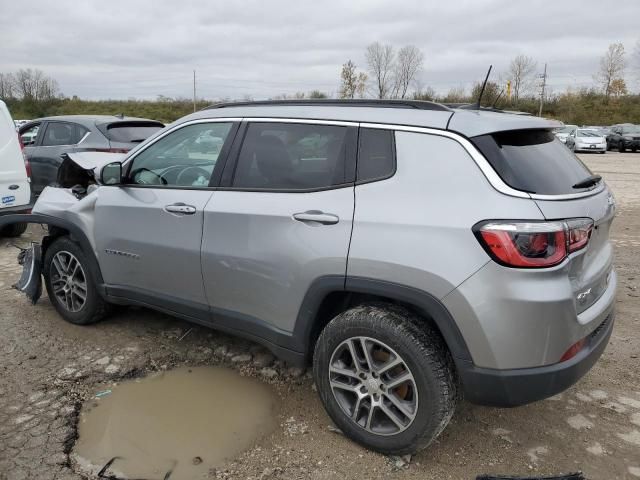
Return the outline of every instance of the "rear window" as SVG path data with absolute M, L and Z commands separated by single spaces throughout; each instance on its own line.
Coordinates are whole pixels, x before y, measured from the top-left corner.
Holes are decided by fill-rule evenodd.
M 472 138 L 473 142 L 486 158 L 505 183 L 515 189 L 527 192 L 548 195 L 556 195 L 578 193 L 584 189 L 575 189 L 571 187 L 592 174 L 588 168 L 563 144 L 548 130 L 519 130 L 501 132 Z
M 140 143 L 159 130 L 163 128 L 163 124 L 152 122 L 120 122 L 106 125 L 99 129 L 105 134 L 109 141 L 121 143 Z

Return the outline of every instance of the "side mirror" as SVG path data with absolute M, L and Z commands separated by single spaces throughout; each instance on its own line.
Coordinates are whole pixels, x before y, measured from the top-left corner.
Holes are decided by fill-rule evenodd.
M 120 185 L 122 182 L 122 164 L 119 162 L 111 162 L 103 167 L 100 174 L 100 180 L 101 184 L 106 185 Z

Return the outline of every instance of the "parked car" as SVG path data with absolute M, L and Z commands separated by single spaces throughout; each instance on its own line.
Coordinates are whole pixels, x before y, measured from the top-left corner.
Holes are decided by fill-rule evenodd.
M 566 146 L 574 152 L 583 152 L 587 151 L 592 152 L 605 153 L 607 148 L 607 141 L 606 136 L 598 130 L 587 128 L 576 128 L 567 137 L 565 142 Z
M 21 145 L 10 113 L 5 103 L 0 99 L 0 217 L 12 214 L 28 212 L 31 208 L 30 201 L 30 188 L 28 172 L 28 165 L 23 154 Z M 23 234 L 27 227 L 27 223 L 21 222 L 6 224 L 0 228 L 0 236 L 14 237 Z
M 29 122 L 29 120 L 14 120 L 14 122 L 16 129 L 18 129 L 23 125 Z
M 568 136 L 571 132 L 577 128 L 578 128 L 577 125 L 565 125 L 562 127 L 558 128 L 554 130 L 555 135 L 562 143 L 566 143 L 566 140 Z
M 32 192 L 37 197 L 46 186 L 56 181 L 59 167 L 63 160 L 63 154 L 81 151 L 114 152 L 126 153 L 151 135 L 165 126 L 160 122 L 135 117 L 71 115 L 41 118 L 31 121 L 20 127 L 19 132 L 32 168 Z
M 317 390 L 330 417 L 347 436 L 372 449 L 391 454 L 409 453 L 432 442 L 449 423 L 461 393 L 472 403 L 496 406 L 521 405 L 554 395 L 573 384 L 592 367 L 604 350 L 613 329 L 616 283 L 609 229 L 616 210 L 609 188 L 553 136 L 557 121 L 485 110 L 453 109 L 436 103 L 412 101 L 302 101 L 221 104 L 185 117 L 125 155 L 85 152 L 68 155 L 85 174 L 85 193 L 75 187 L 81 175 L 43 191 L 28 221 L 51 226 L 40 247 L 44 280 L 52 306 L 69 322 L 86 325 L 105 318 L 113 304 L 142 305 L 261 342 L 292 365 L 312 365 Z
M 617 149 L 621 152 L 625 152 L 628 149 L 635 153 L 640 147 L 640 125 L 626 124 L 616 125 L 611 128 L 611 132 L 607 137 L 607 146 L 608 150 Z

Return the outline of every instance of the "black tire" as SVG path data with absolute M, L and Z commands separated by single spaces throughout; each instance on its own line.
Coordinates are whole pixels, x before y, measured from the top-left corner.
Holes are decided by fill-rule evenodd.
M 355 307 L 338 315 L 322 331 L 316 345 L 313 364 L 314 379 L 320 396 L 327 412 L 334 422 L 349 438 L 366 447 L 384 454 L 401 455 L 414 452 L 428 446 L 446 427 L 454 413 L 458 397 L 458 386 L 452 359 L 440 335 L 428 322 L 405 309 L 394 305 L 376 304 Z M 417 404 L 414 411 L 415 416 L 404 430 L 391 434 L 377 434 L 356 423 L 341 406 L 331 388 L 329 368 L 334 352 L 344 341 L 356 337 L 365 337 L 384 343 L 400 356 L 415 381 Z M 357 388 L 366 388 L 362 382 Z
M 611 145 L 609 141 L 606 141 L 606 151 L 610 151 L 612 149 Z
M 44 256 L 43 273 L 45 284 L 50 301 L 59 314 L 70 323 L 81 325 L 87 325 L 100 321 L 108 314 L 109 304 L 102 299 L 97 290 L 90 269 L 90 265 L 85 254 L 79 246 L 67 236 L 57 238 L 48 248 Z M 85 300 L 81 308 L 77 311 L 71 311 L 55 294 L 52 284 L 58 277 L 53 261 L 57 254 L 62 252 L 72 254 L 80 265 L 86 288 Z
M 624 153 L 626 150 L 624 144 L 625 143 L 621 140 L 619 143 L 619 147 L 618 149 L 620 153 Z
M 17 237 L 23 234 L 27 230 L 28 224 L 26 223 L 16 223 L 8 226 L 3 229 L 0 236 L 11 237 Z
M 631 150 L 631 152 L 636 153 L 638 149 L 637 147 L 632 147 Z

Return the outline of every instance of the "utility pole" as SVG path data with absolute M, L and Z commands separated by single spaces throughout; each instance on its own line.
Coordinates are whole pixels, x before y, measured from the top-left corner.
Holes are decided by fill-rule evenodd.
M 197 71 L 193 70 L 193 107 L 195 113 L 196 111 L 196 72 Z
M 538 115 L 540 117 L 542 116 L 542 112 L 544 99 L 546 83 L 547 75 L 547 63 L 545 63 L 544 72 L 541 76 L 542 80 L 540 98 L 539 112 Z

